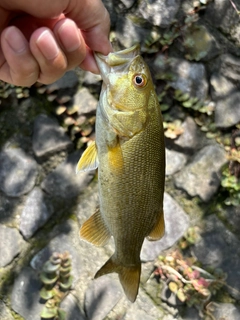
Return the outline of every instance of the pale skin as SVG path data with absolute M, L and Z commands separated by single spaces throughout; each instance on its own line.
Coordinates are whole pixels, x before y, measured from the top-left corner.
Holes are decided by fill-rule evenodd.
M 93 51 L 100 52 L 106 56 L 112 49 L 108 38 L 110 26 L 110 22 L 109 15 L 101 0 L 8 0 L 0 0 L 0 80 L 19 86 L 30 86 L 36 82 L 47 84 L 51 83 L 63 76 L 66 71 L 78 66 L 83 69 L 98 73 L 99 71 L 93 56 Z

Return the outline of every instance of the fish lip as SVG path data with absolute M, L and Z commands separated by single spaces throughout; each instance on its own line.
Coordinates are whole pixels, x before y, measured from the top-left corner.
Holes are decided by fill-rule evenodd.
M 111 52 L 107 55 L 104 55 L 100 53 L 94 51 L 94 55 L 102 77 L 104 83 L 108 84 L 108 75 L 112 72 L 121 72 L 125 70 L 134 57 L 136 57 L 140 52 L 140 44 L 136 44 L 131 47 L 117 52 Z

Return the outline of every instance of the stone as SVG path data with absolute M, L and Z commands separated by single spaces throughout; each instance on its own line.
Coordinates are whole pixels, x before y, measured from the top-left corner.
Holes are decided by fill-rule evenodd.
M 172 150 L 166 149 L 166 175 L 172 175 L 177 172 L 183 168 L 187 161 L 187 157 L 182 153 Z
M 227 273 L 226 284 L 227 282 L 226 290 L 228 290 L 233 297 L 240 300 L 240 262 L 239 258 L 240 254 L 240 242 L 238 238 L 226 228 L 224 224 L 214 215 L 208 216 L 205 221 L 205 226 L 201 235 L 201 240 L 196 243 L 193 248 L 194 255 L 196 256 L 199 261 L 203 264 L 203 268 L 210 266 L 215 269 L 220 268 Z
M 75 71 L 71 70 L 72 71 L 67 71 L 60 79 L 53 83 L 48 85 L 47 87 L 47 91 L 50 92 L 52 92 L 56 90 L 61 90 L 72 89 L 72 88 L 77 86 L 79 81 L 78 78 L 78 77 Z
M 166 192 L 164 195 L 164 207 L 165 229 L 165 234 L 161 240 L 157 241 L 148 241 L 146 238 L 144 241 L 141 253 L 141 260 L 146 261 L 154 260 L 160 255 L 162 251 L 168 249 L 178 241 L 183 235 L 189 226 L 189 217 L 175 200 Z
M 0 258 L 0 268 L 4 267 L 10 263 L 21 251 L 21 248 L 23 244 L 23 241 L 21 236 L 18 231 L 14 228 L 10 228 L 1 224 L 0 225 L 0 253 L 1 251 Z
M 221 57 L 221 63 L 219 73 L 223 76 L 239 85 L 240 77 L 240 58 L 229 54 L 223 54 Z
M 212 315 L 215 319 L 234 320 L 239 320 L 240 318 L 240 308 L 230 303 L 210 303 L 210 304 L 208 307 Z
M 179 8 L 180 2 L 179 0 L 165 0 L 167 1 L 155 0 L 156 1 L 150 0 L 152 1 L 141 1 L 138 9 L 141 17 L 148 21 L 150 23 L 156 26 L 160 27 L 165 28 L 171 25 Z
M 78 114 L 81 115 L 91 114 L 91 113 L 95 114 L 96 110 L 97 104 L 98 103 L 95 97 L 89 92 L 87 88 L 81 88 L 81 89 L 77 91 L 73 98 L 73 103 L 74 107 L 78 108 Z
M 14 320 L 14 319 L 11 314 L 11 313 L 4 303 L 4 302 L 0 300 L 0 319 L 3 320 Z
M 225 99 L 221 99 L 216 103 L 215 112 L 215 122 L 217 127 L 222 128 L 227 128 L 231 127 L 240 122 L 240 107 L 239 109 L 240 101 L 240 92 L 235 92 L 228 95 Z
M 212 99 L 216 100 L 224 98 L 230 95 L 236 90 L 236 86 L 230 81 L 225 77 L 220 74 L 216 73 L 215 73 L 211 76 L 210 80 L 211 88 L 211 95 Z
M 41 282 L 36 272 L 29 267 L 24 267 L 19 274 L 15 280 L 13 286 L 11 297 L 11 305 L 13 310 L 20 315 L 26 320 L 40 320 L 40 314 L 44 305 L 39 303 L 40 297 L 39 293 L 42 286 Z
M 81 155 L 81 153 L 77 151 L 69 155 L 69 157 L 62 163 L 44 179 L 41 185 L 42 189 L 46 191 L 50 195 L 56 198 L 60 199 L 64 199 L 64 201 L 69 200 L 73 198 L 78 196 L 81 192 L 88 184 L 92 179 L 95 172 L 93 169 L 93 171 L 80 173 L 76 176 L 76 167 L 79 159 Z
M 66 316 L 65 320 L 84 320 L 86 319 L 84 314 L 80 307 L 78 302 L 76 296 L 71 293 L 69 293 L 60 304 L 60 308 L 64 310 L 66 312 Z
M 29 156 L 22 150 L 19 148 L 14 149 L 6 149 L 0 152 L 0 164 L 1 162 L 0 171 L 0 189 L 7 195 L 11 197 L 18 197 L 29 192 L 34 186 L 38 172 L 37 164 L 35 160 Z
M 209 201 L 216 192 L 220 184 L 220 172 L 221 168 L 227 161 L 224 149 L 218 144 L 212 144 L 204 147 L 196 154 L 191 163 L 184 167 L 182 171 L 176 174 L 174 178 L 175 185 L 179 188 L 184 190 L 191 196 L 198 196 L 205 202 Z
M 184 313 L 183 319 L 186 320 L 202 320 L 203 318 L 199 316 L 199 311 L 193 307 L 187 307 Z
M 20 225 L 19 229 L 23 236 L 27 239 L 31 238 L 34 233 L 42 226 L 43 226 L 53 213 L 53 209 L 51 205 L 46 202 L 46 197 L 41 189 L 36 186 L 29 194 L 22 212 L 20 220 Z
M 117 277 L 106 275 L 108 276 L 103 276 L 99 278 L 92 281 L 86 292 L 85 297 L 85 308 L 88 319 L 95 320 L 100 320 L 104 319 L 111 310 L 119 301 L 123 294 Z
M 38 158 L 46 157 L 52 154 L 65 150 L 71 150 L 73 146 L 71 140 L 66 134 L 63 128 L 58 124 L 56 120 L 51 118 L 44 114 L 41 114 L 34 120 L 33 139 L 32 137 L 33 150 L 35 154 Z

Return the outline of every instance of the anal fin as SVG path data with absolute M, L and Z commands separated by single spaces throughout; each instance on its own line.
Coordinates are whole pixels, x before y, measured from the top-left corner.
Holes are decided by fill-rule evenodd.
M 154 226 L 154 227 L 148 236 L 147 239 L 151 241 L 155 241 L 161 239 L 164 235 L 165 231 L 164 214 L 162 210 L 159 213 L 158 219 L 157 220 Z
M 101 216 L 100 211 L 98 208 L 97 211 L 85 222 L 83 224 L 80 230 L 80 237 L 84 240 L 88 241 L 96 246 L 104 246 L 109 240 L 111 236 L 111 235 L 104 222 Z

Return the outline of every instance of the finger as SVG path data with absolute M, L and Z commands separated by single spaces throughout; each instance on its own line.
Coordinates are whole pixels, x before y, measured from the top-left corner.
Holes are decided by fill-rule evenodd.
M 54 33 L 57 40 L 60 45 L 62 50 L 64 53 L 67 60 L 67 70 L 71 69 L 79 65 L 84 59 L 86 55 L 86 46 L 83 38 L 80 31 L 75 22 L 70 19 L 63 19 L 56 23 L 54 29 Z
M 7 28 L 2 32 L 1 37 L 1 48 L 2 52 L 0 54 L 0 79 L 6 82 L 14 84 L 14 85 L 29 86 L 36 82 L 38 78 L 39 73 L 39 69 L 38 65 L 29 48 L 27 41 L 23 35 L 20 30 L 13 26 Z
M 32 53 L 39 65 L 40 71 L 38 81 L 45 84 L 48 84 L 53 82 L 60 78 L 67 70 L 67 60 L 65 55 L 56 41 L 55 37 L 52 31 L 45 27 L 43 27 L 36 30 L 32 35 L 30 39 L 30 49 Z

